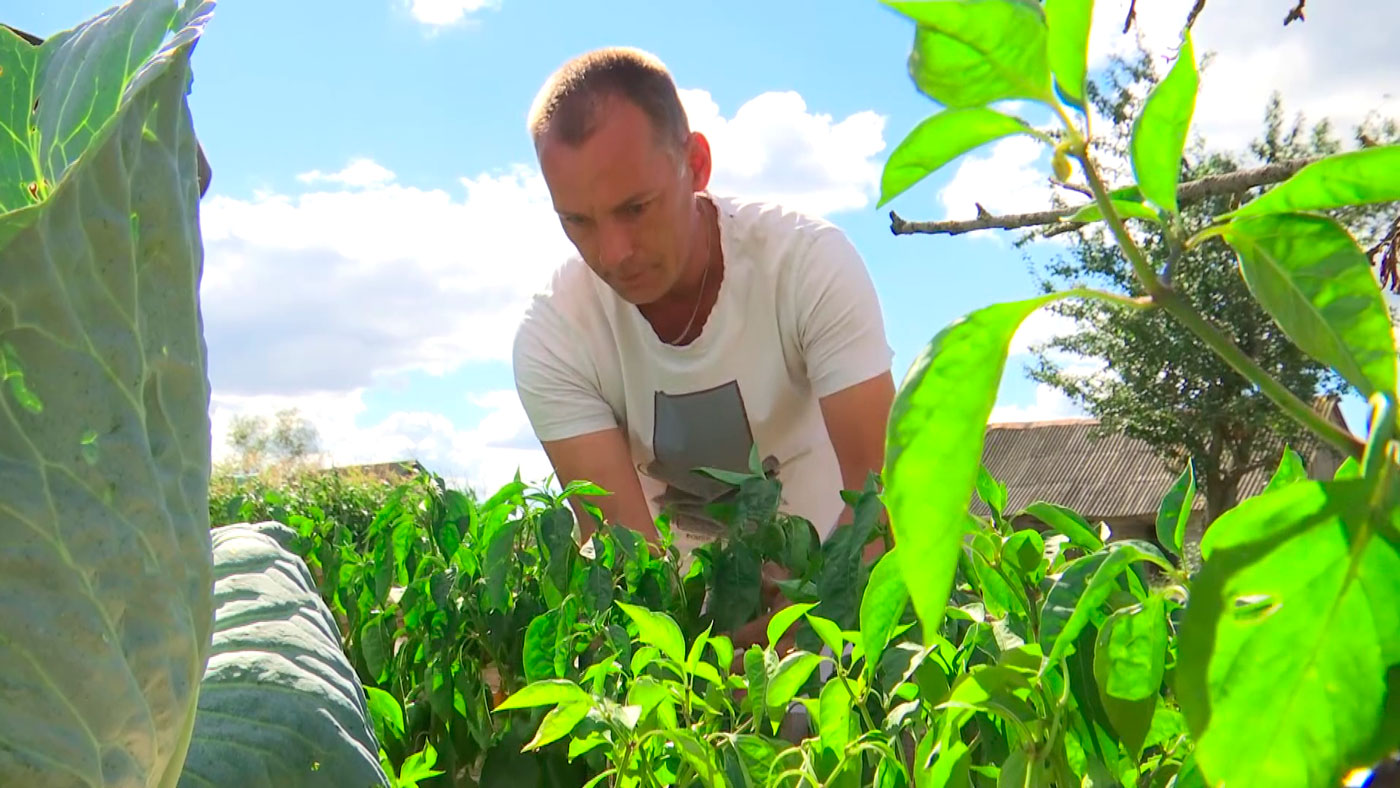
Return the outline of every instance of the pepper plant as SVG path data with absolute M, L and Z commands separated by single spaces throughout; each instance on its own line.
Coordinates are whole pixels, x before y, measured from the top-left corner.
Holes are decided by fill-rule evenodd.
M 1351 459 L 1338 479 L 1298 479 L 1243 502 L 1213 522 L 1199 546 L 1204 565 L 1191 581 L 1170 682 L 1194 745 L 1193 766 L 1207 785 L 1327 786 L 1389 754 L 1400 744 L 1400 554 L 1395 455 L 1396 347 L 1385 303 L 1367 258 L 1349 232 L 1326 212 L 1345 206 L 1400 201 L 1400 146 L 1375 147 L 1324 157 L 1190 236 L 1182 230 L 1178 192 L 1181 157 L 1195 108 L 1198 75 L 1190 28 L 1183 29 L 1175 65 L 1149 96 L 1135 124 L 1129 153 L 1134 182 L 1109 189 L 1087 144 L 1093 137 L 1085 100 L 1086 50 L 1093 0 L 968 0 L 964 2 L 886 2 L 915 26 L 908 72 L 919 91 L 944 107 L 918 125 L 892 153 L 883 174 L 882 205 L 959 155 L 995 139 L 1021 133 L 1046 144 L 1058 180 L 1081 172 L 1094 198 L 1070 218 L 1106 229 L 1133 266 L 1141 296 L 1077 289 L 977 309 L 935 335 L 900 386 L 889 427 L 885 495 L 913 606 L 929 634 L 949 615 L 970 493 L 976 485 L 986 423 L 1014 332 L 1035 310 L 1060 298 L 1099 299 L 1126 309 L 1161 309 L 1210 347 L 1285 412 Z M 1312 357 L 1331 366 L 1373 406 L 1366 439 L 1347 434 L 1286 389 L 1172 290 L 1169 270 L 1149 266 L 1130 228 L 1133 223 L 1153 224 L 1178 253 L 1204 243 L 1228 243 L 1251 292 L 1289 338 Z M 1059 128 L 1044 130 L 991 106 L 1012 99 L 1050 110 Z M 1043 676 L 1075 669 L 1065 649 L 1044 653 Z M 1109 637 L 1130 640 L 1138 625 L 1120 617 Z M 1180 550 L 1180 530 L 1172 529 L 1167 544 Z

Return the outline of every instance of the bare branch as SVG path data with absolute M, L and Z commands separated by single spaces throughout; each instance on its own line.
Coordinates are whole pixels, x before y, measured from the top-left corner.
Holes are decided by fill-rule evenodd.
M 1294 21 L 1305 21 L 1304 10 L 1306 0 L 1298 0 L 1295 6 L 1289 12 L 1282 23 L 1286 26 Z
M 1048 179 L 1052 186 L 1060 187 L 1077 193 L 1089 198 L 1093 198 L 1092 190 L 1085 186 L 1057 180 L 1053 178 Z
M 1206 0 L 1196 0 L 1196 1 L 1186 21 L 1186 26 L 1188 29 L 1192 28 L 1197 18 L 1203 10 L 1206 2 Z
M 1129 10 L 1123 26 L 1123 34 L 1127 34 L 1130 30 L 1132 25 L 1136 19 L 1136 0 L 1130 0 Z
M 955 235 L 985 229 L 1013 229 L 1054 224 L 1063 221 L 1084 206 L 1081 204 L 1064 208 L 1014 215 L 981 215 L 973 220 L 912 221 L 901 218 L 895 211 L 890 212 L 892 234 L 896 235 L 913 234 L 942 234 Z M 1181 184 L 1178 193 L 1178 202 L 1183 205 L 1209 197 L 1241 192 L 1260 186 L 1283 181 L 1307 165 L 1322 157 L 1307 157 L 1236 172 L 1208 176 Z M 1057 234 L 1079 228 L 1083 223 L 1067 223 L 1063 229 L 1055 228 L 1052 233 Z

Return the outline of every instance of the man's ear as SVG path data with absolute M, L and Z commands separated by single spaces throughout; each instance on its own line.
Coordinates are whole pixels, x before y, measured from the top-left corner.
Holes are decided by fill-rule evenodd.
M 706 137 L 698 131 L 692 131 L 686 147 L 687 164 L 691 177 L 691 188 L 695 191 L 702 191 L 707 189 L 712 170 L 712 163 L 710 146 Z

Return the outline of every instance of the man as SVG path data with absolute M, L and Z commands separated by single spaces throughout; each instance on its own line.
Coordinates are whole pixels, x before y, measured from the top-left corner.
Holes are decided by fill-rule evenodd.
M 691 130 L 669 73 L 655 57 L 634 48 L 607 48 L 566 62 L 544 85 L 529 114 L 529 128 L 558 219 L 579 254 L 556 271 L 547 289 L 533 300 L 515 338 L 514 371 L 518 395 L 561 484 L 584 478 L 612 493 L 592 500 L 609 522 L 626 525 L 656 543 L 655 519 L 663 510 L 672 512 L 679 546 L 686 550 L 717 533 L 705 519 L 704 506 L 727 488 L 696 470 L 698 466 L 746 472 L 753 449 L 783 484 L 782 510 L 809 519 L 824 538 L 850 513 L 839 490 L 860 488 L 883 464 L 885 429 L 894 392 L 891 358 L 876 293 L 861 258 L 842 232 L 831 223 L 768 204 L 731 199 L 708 192 L 712 158 L 706 137 Z M 590 516 L 579 510 L 584 536 L 595 528 Z

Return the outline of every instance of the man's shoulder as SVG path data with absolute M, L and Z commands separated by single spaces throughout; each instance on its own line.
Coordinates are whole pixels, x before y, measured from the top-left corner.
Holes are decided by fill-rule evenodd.
M 593 273 L 579 255 L 570 255 L 552 270 L 542 284 L 529 295 L 516 330 L 517 342 L 523 335 L 576 331 L 583 325 L 588 324 L 601 307 Z
M 840 233 L 840 228 L 833 222 L 820 215 L 774 200 L 711 193 L 711 198 L 725 216 L 733 240 L 743 243 L 805 245 L 822 236 L 833 232 Z
M 844 229 L 833 221 L 820 215 L 774 201 L 726 196 L 716 198 L 716 203 L 726 216 L 727 249 L 754 267 L 781 281 L 804 276 L 816 270 L 862 265 L 863 261 Z

